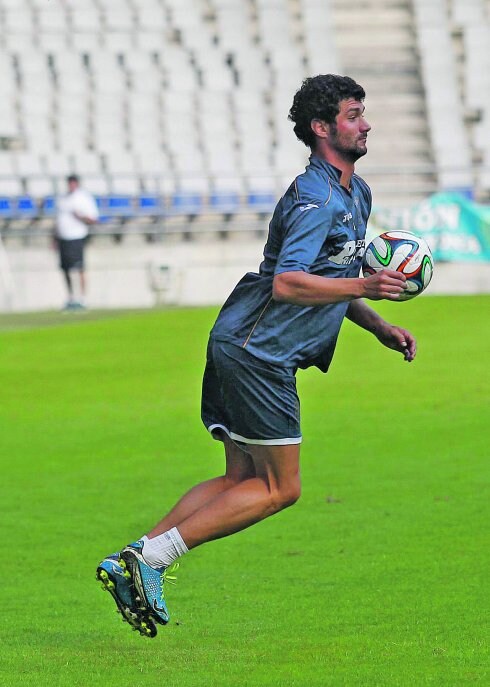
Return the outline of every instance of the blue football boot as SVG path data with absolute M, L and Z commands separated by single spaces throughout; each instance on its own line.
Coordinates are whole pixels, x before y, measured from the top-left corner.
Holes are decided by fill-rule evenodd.
M 147 563 L 142 555 L 143 541 L 139 540 L 123 548 L 120 554 L 119 565 L 127 572 L 129 581 L 132 586 L 132 595 L 137 609 L 143 614 L 160 624 L 164 625 L 169 622 L 169 615 L 164 597 L 163 588 L 165 581 L 171 582 L 176 578 L 170 573 L 177 568 L 178 564 L 174 564 L 168 568 L 164 567 L 154 568 Z
M 96 578 L 101 582 L 104 589 L 110 592 L 124 621 L 128 622 L 135 630 L 139 631 L 142 636 L 152 637 L 156 636 L 157 631 L 153 620 L 137 608 L 131 592 L 131 582 L 128 574 L 119 563 L 119 554 L 112 554 L 104 559 L 97 568 L 96 574 Z

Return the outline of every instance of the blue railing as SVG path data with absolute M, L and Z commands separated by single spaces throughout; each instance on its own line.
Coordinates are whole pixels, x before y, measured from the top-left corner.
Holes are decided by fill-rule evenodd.
M 165 196 L 159 194 L 143 193 L 137 195 L 113 194 L 95 196 L 100 215 L 100 224 L 122 223 L 143 218 L 151 218 L 155 221 L 169 219 L 178 216 L 185 216 L 191 219 L 201 215 L 219 215 L 227 217 L 243 213 L 268 214 L 272 212 L 277 201 L 275 194 L 271 192 L 252 191 L 245 196 L 232 192 L 214 192 L 208 195 L 180 192 Z M 30 221 L 34 224 L 38 220 L 56 217 L 56 196 L 48 196 L 38 200 L 28 195 L 14 197 L 6 196 L 0 197 L 0 222 L 5 226 L 16 221 Z

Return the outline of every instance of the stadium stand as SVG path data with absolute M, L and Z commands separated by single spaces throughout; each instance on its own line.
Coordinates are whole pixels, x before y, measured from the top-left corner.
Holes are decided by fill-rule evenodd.
M 472 149 L 472 160 L 476 178 L 477 194 L 483 198 L 490 199 L 490 138 L 488 134 L 490 123 L 490 2 L 481 0 L 471 0 L 464 2 L 452 2 L 451 22 L 453 37 L 460 42 L 459 60 L 462 79 L 461 88 L 466 121 L 469 129 Z
M 288 0 L 107 0 L 0 0 L 0 68 L 4 96 L 0 105 L 0 191 L 4 232 L 22 216 L 24 229 L 36 231 L 36 218 L 52 214 L 56 195 L 63 190 L 66 173 L 76 170 L 99 200 L 105 219 L 98 230 L 110 233 L 112 218 L 132 232 L 145 213 L 156 229 L 180 215 L 189 218 L 222 215 L 232 230 L 234 216 L 262 217 L 307 160 L 306 147 L 295 141 L 287 114 L 295 90 L 305 76 L 328 71 L 352 74 L 368 91 L 367 116 L 373 125 L 369 156 L 358 168 L 374 187 L 378 204 L 409 204 L 439 189 L 456 189 L 480 199 L 490 198 L 490 3 L 486 0 L 375 0 Z

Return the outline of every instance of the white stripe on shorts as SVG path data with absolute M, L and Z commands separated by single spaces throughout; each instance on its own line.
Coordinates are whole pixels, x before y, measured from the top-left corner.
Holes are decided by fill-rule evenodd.
M 228 428 L 221 424 L 211 424 L 207 429 L 211 434 L 216 429 L 222 430 L 232 439 L 239 442 L 247 444 L 264 445 L 294 445 L 302 443 L 302 437 L 283 438 L 273 439 L 250 439 L 242 436 L 230 431 Z

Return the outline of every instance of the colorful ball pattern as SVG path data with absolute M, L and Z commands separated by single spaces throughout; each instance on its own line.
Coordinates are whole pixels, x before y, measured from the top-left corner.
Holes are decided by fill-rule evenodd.
M 363 258 L 362 271 L 365 277 L 373 274 L 384 269 L 396 270 L 404 274 L 407 278 L 405 290 L 399 297 L 400 301 L 410 300 L 424 291 L 430 283 L 434 269 L 434 261 L 430 250 L 425 240 L 409 232 L 399 231 L 388 231 L 374 238 L 367 247 Z

